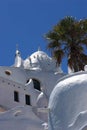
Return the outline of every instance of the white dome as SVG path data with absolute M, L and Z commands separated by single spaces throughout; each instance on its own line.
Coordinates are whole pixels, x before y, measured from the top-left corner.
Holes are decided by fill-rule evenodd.
M 54 60 L 45 53 L 46 52 L 40 51 L 38 51 L 34 53 L 24 61 L 24 68 L 27 69 L 39 70 L 50 71 L 52 70 L 53 71 L 59 70 L 58 69 L 56 66 L 56 61 Z

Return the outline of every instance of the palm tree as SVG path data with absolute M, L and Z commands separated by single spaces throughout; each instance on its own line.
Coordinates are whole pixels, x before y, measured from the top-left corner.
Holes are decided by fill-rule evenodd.
M 48 49 L 50 49 L 52 53 L 52 56 L 56 59 L 57 63 L 58 64 L 60 65 L 64 56 L 67 57 L 67 62 L 70 68 L 74 70 L 74 72 L 76 72 L 84 69 L 84 65 L 87 64 L 87 57 L 86 53 L 87 43 L 87 19 L 81 20 L 77 21 L 74 17 L 68 16 L 66 17 L 59 22 L 58 24 L 53 27 L 53 29 L 46 34 L 45 37 L 48 41 Z

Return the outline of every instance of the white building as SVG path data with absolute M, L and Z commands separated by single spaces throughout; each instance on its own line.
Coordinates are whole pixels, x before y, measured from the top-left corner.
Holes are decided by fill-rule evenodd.
M 62 72 L 61 68 L 57 66 L 55 60 L 50 57 L 44 52 L 39 50 L 24 60 L 21 57 L 20 52 L 16 49 L 15 61 L 14 65 L 10 67 L 6 67 L 2 66 L 0 68 L 0 130 L 49 130 L 87 130 L 87 64 L 84 68 L 85 71 L 83 71 L 66 75 Z
M 0 108 L 2 112 L 0 114 L 0 129 L 7 130 L 8 127 L 8 130 L 40 130 L 49 129 L 47 128 L 48 118 L 48 114 L 43 112 L 42 113 L 40 108 L 44 109 L 43 108 L 47 109 L 48 105 L 49 98 L 52 91 L 58 80 L 59 79 L 63 76 L 65 75 L 61 70 L 61 68 L 56 66 L 56 62 L 45 53 L 42 51 L 38 50 L 38 51 L 34 53 L 29 57 L 24 60 L 22 59 L 19 51 L 17 50 L 16 49 L 15 61 L 14 65 L 10 67 L 6 67 L 2 66 L 0 68 L 0 104 L 1 108 Z M 40 109 L 40 113 L 39 111 Z

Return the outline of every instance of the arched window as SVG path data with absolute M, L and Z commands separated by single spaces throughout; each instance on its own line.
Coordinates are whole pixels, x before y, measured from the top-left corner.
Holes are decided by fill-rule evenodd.
M 34 79 L 31 80 L 33 80 L 34 88 L 40 91 L 41 91 L 40 82 L 38 80 Z

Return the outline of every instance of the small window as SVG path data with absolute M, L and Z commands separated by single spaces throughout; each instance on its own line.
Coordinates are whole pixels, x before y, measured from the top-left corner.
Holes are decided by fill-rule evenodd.
M 38 80 L 34 79 L 31 80 L 33 80 L 34 88 L 40 91 L 41 91 L 40 82 Z
M 30 100 L 30 95 L 25 95 L 25 99 L 26 105 L 31 105 Z
M 16 91 L 14 91 L 14 101 L 19 102 L 19 93 Z
M 30 79 L 29 78 L 26 82 L 26 84 L 29 83 Z

